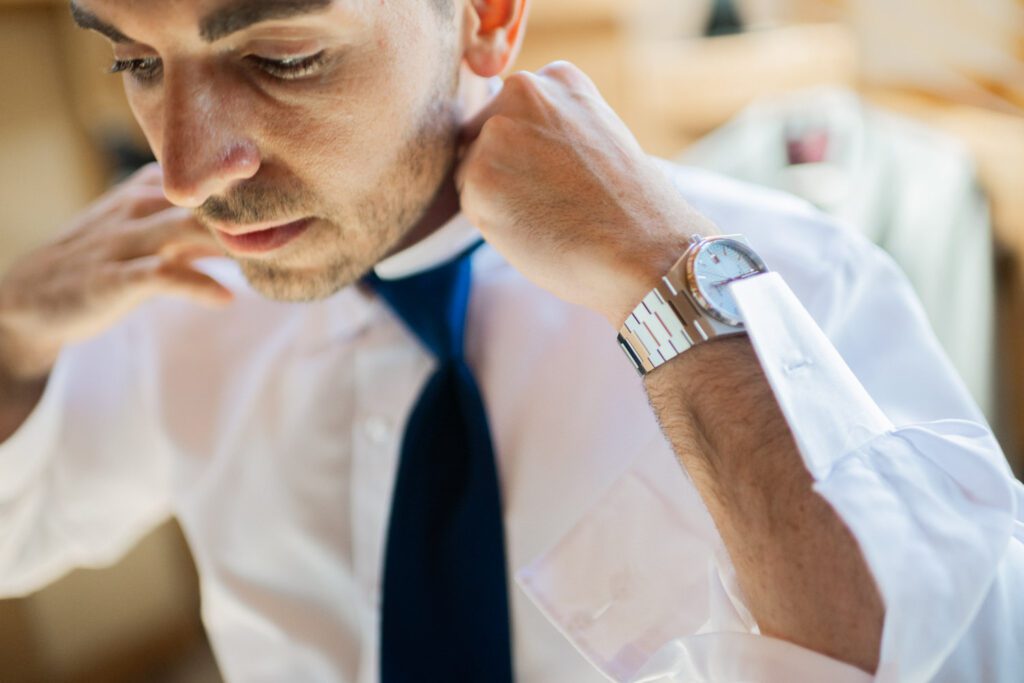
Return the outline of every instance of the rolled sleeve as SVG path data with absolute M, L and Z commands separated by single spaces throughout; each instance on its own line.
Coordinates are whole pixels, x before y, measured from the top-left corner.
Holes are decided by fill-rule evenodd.
M 780 276 L 774 273 L 735 284 L 733 289 L 754 347 L 819 494 L 829 502 L 853 533 L 881 592 L 886 609 L 879 670 L 873 675 L 793 644 L 761 635 L 746 607 L 730 561 L 695 490 L 677 465 L 667 441 L 649 444 L 634 465 L 562 540 L 516 574 L 521 587 L 594 665 L 613 681 L 865 681 L 894 682 L 974 680 L 1017 681 L 1024 663 L 1016 645 L 1024 641 L 1024 598 L 1019 577 L 1024 575 L 1020 484 L 1013 479 L 998 445 L 985 425 L 965 418 L 895 425 Z M 922 357 L 908 379 L 925 378 L 923 367 L 942 377 L 922 380 L 920 391 L 932 386 L 958 396 L 942 362 L 928 363 L 934 343 L 921 331 L 913 300 L 897 287 L 894 311 L 905 307 L 912 322 L 894 354 L 903 358 L 906 344 L 918 344 Z M 858 368 L 877 385 L 891 336 L 902 334 L 898 324 L 879 327 L 877 354 L 858 359 Z M 851 327 L 868 321 L 869 296 L 850 304 L 836 343 L 848 341 Z
M 0 597 L 15 597 L 30 594 L 77 567 L 107 566 L 118 559 L 143 536 L 170 514 L 170 446 L 157 421 L 147 338 L 134 318 L 97 338 L 64 348 L 54 366 L 41 399 L 24 423 L 0 447 Z
M 853 533 L 876 580 L 887 609 L 877 681 L 932 681 L 969 629 L 995 579 L 1020 522 L 1015 482 L 1009 476 L 1000 447 L 985 426 L 965 420 L 947 420 L 894 428 L 778 274 L 770 274 L 733 287 L 759 359 L 815 483 L 815 490 L 828 500 Z M 1007 632 L 1006 644 L 1020 640 Z

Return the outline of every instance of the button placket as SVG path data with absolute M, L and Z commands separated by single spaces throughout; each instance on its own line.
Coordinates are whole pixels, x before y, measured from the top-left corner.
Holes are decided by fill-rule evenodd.
M 375 607 L 379 607 L 383 551 L 395 478 L 397 471 L 404 422 L 432 366 L 432 361 L 414 340 L 396 327 L 375 331 L 355 355 L 356 416 L 352 437 L 353 462 L 352 491 L 352 530 L 355 572 L 369 602 Z
M 394 437 L 394 427 L 384 415 L 370 415 L 362 421 L 361 427 L 370 443 L 377 447 L 384 448 Z

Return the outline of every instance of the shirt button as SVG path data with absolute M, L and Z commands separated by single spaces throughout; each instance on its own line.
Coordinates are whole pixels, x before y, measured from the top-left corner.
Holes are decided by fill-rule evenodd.
M 365 420 L 364 425 L 365 432 L 370 441 L 379 445 L 386 443 L 390 439 L 392 430 L 388 422 L 385 418 L 378 416 L 371 416 Z

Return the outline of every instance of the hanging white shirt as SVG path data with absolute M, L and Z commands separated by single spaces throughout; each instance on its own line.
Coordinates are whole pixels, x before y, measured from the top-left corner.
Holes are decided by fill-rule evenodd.
M 403 424 L 432 366 L 431 358 L 383 305 L 354 285 L 316 304 L 276 303 L 258 296 L 230 260 L 209 260 L 204 267 L 236 292 L 236 304 L 218 313 L 173 298 L 150 302 L 98 338 L 63 349 L 38 408 L 0 450 L 0 594 L 12 596 L 37 589 L 76 566 L 110 564 L 168 514 L 179 518 L 200 573 L 204 622 L 225 678 L 233 682 L 375 682 L 383 543 Z M 906 281 L 883 252 L 792 198 L 691 169 L 668 167 L 685 197 L 727 233 L 743 233 L 777 273 L 734 288 L 756 349 L 817 486 L 855 533 L 887 606 L 878 681 L 1018 680 L 1024 665 L 1024 529 L 1020 514 L 1024 496 L 978 411 L 939 348 Z M 488 407 L 503 487 L 517 681 L 864 681 L 868 674 L 794 645 L 758 635 L 711 520 L 657 425 L 641 384 L 603 318 L 535 288 L 486 246 L 475 254 L 466 350 Z M 459 216 L 430 239 L 376 266 L 383 277 L 396 277 L 430 267 L 457 252 L 476 235 Z
M 944 351 L 986 415 L 994 414 L 995 285 L 991 216 L 970 152 L 961 142 L 922 123 L 871 107 L 855 91 L 824 86 L 760 99 L 687 149 L 680 161 L 749 182 L 785 190 L 804 197 L 829 214 L 850 225 L 886 251 L 906 274 Z M 811 163 L 792 163 L 786 147 L 801 140 L 801 133 L 819 136 L 821 158 Z

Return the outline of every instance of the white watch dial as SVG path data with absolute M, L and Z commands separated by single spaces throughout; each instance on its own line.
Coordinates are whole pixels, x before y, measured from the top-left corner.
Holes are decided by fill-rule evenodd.
M 735 301 L 728 288 L 733 282 L 755 276 L 768 270 L 764 263 L 751 248 L 739 241 L 727 238 L 711 238 L 702 243 L 692 261 L 690 281 L 700 302 L 710 314 L 724 322 L 735 325 L 740 323 L 741 317 Z

